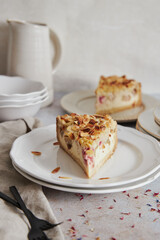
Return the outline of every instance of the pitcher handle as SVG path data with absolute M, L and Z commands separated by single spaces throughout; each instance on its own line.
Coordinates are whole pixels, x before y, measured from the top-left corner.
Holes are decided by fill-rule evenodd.
M 61 45 L 60 40 L 56 33 L 51 29 L 50 30 L 50 38 L 52 43 L 55 50 L 55 54 L 53 58 L 52 59 L 52 74 L 55 73 L 60 62 L 61 58 L 61 54 L 62 50 L 61 49 Z

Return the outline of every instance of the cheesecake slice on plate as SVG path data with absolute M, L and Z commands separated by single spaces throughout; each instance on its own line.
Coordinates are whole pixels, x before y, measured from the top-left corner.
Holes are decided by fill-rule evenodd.
M 109 115 L 102 116 L 98 115 L 80 115 L 73 113 L 69 115 L 58 116 L 56 120 L 57 132 L 57 138 L 61 147 L 79 164 L 89 178 L 91 178 L 107 160 L 111 157 L 115 150 L 117 145 L 117 122 L 112 119 Z
M 142 104 L 141 95 L 141 84 L 138 82 L 132 79 L 127 79 L 125 75 L 121 77 L 115 76 L 106 77 L 102 76 L 100 78 L 99 84 L 95 92 L 96 94 L 96 113 L 99 114 L 105 115 L 106 114 L 110 114 L 133 108 L 141 105 Z

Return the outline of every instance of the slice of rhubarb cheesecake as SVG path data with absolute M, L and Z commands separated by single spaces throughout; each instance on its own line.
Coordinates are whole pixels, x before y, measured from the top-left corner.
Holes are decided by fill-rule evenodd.
M 133 108 L 142 104 L 141 97 L 141 84 L 135 80 L 131 79 L 127 79 L 125 75 L 121 77 L 115 76 L 106 77 L 102 76 L 100 78 L 99 84 L 96 90 L 96 113 L 99 114 L 106 115 L 104 114 L 109 114 L 117 112 L 124 110 Z
M 112 119 L 109 115 L 102 116 L 98 115 L 80 115 L 73 113 L 69 115 L 67 114 L 62 116 L 58 116 L 56 120 L 57 130 L 57 138 L 61 147 L 80 165 L 88 177 L 91 178 L 106 161 L 108 159 L 111 157 L 115 150 L 117 145 L 117 122 Z

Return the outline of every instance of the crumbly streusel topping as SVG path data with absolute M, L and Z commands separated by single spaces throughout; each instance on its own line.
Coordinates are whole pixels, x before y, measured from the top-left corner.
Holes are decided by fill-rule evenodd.
M 99 84 L 96 90 L 96 93 L 101 91 L 110 92 L 118 91 L 120 89 L 124 89 L 139 86 L 139 87 L 141 86 L 140 83 L 139 83 L 135 80 L 131 79 L 127 79 L 125 75 L 124 75 L 120 77 L 119 77 L 115 75 L 113 76 L 106 77 L 102 76 L 100 78 Z
M 99 115 L 89 115 L 85 114 L 83 115 L 79 115 L 74 113 L 70 114 L 71 115 L 66 114 L 62 116 L 58 116 L 57 119 L 57 123 L 60 128 L 61 132 L 63 133 L 64 137 L 66 136 L 73 140 L 75 139 L 79 141 L 80 145 L 86 144 L 87 143 L 88 145 L 92 145 L 93 141 L 99 138 L 100 134 L 106 131 L 107 128 L 110 132 L 115 131 L 116 125 L 116 121 L 115 121 L 108 115 L 103 116 Z

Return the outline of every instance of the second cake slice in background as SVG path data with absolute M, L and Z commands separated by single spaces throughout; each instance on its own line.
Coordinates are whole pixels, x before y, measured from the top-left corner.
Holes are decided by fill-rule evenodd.
M 141 95 L 141 84 L 136 81 L 132 79 L 127 79 L 125 75 L 121 77 L 115 76 L 106 77 L 102 76 L 101 76 L 98 87 L 97 86 L 96 93 L 96 113 L 99 114 L 105 115 L 106 114 L 110 114 L 124 110 L 133 108 L 142 104 Z

